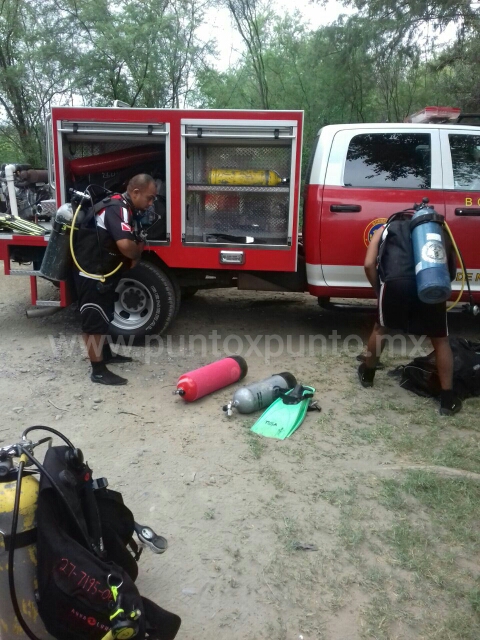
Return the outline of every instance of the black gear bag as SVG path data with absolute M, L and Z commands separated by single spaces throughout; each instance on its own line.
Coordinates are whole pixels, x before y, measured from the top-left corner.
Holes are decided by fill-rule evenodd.
M 471 397 L 480 396 L 480 342 L 473 342 L 462 338 L 450 337 L 449 340 L 453 355 L 454 362 L 453 373 L 453 391 L 462 400 Z M 433 351 L 426 356 L 416 358 L 408 364 L 397 368 L 390 372 L 391 375 L 400 377 L 400 386 L 423 397 L 440 397 L 441 388 L 436 366 L 435 352 Z
M 137 561 L 127 547 L 138 550 L 133 540 L 134 520 L 132 513 L 123 503 L 121 494 L 103 488 L 97 489 L 88 466 L 75 457 L 77 451 L 65 446 L 55 446 L 47 450 L 41 476 L 37 512 L 38 598 L 39 613 L 48 632 L 59 640 L 101 640 L 111 629 L 113 637 L 159 640 L 174 640 L 180 626 L 180 618 L 141 596 L 134 582 L 138 574 Z

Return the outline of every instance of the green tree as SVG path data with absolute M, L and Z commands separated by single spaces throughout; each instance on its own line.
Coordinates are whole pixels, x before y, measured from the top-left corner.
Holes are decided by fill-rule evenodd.
M 59 99 L 69 91 L 71 77 L 72 57 L 67 44 L 58 34 L 62 29 L 61 20 L 50 0 L 39 2 L 23 0 L 0 0 L 0 104 L 4 113 L 3 121 L 0 121 L 0 130 L 17 149 L 19 159 L 38 166 L 42 165 L 44 145 L 44 119 L 53 99 Z
M 202 22 L 206 4 L 193 0 L 150 0 L 140 3 L 135 0 L 57 0 L 57 6 L 76 24 L 79 57 L 76 78 L 76 87 L 86 103 L 104 105 L 118 99 L 136 107 L 180 107 L 187 100 L 196 69 L 210 50 L 210 43 L 202 44 L 198 40 L 197 31 Z
M 260 107 L 264 109 L 270 109 L 270 102 L 269 89 L 265 64 L 265 50 L 268 46 L 269 35 L 268 30 L 268 19 L 269 7 L 261 0 L 225 0 L 225 4 L 229 10 L 238 31 L 247 49 L 249 62 L 253 71 L 260 100 Z

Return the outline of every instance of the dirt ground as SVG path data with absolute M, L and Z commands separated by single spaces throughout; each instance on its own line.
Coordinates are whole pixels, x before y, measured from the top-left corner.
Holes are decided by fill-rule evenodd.
M 127 349 L 136 362 L 114 368 L 130 380 L 126 387 L 110 388 L 90 383 L 85 355 L 76 340 L 80 322 L 74 309 L 63 310 L 48 319 L 26 319 L 25 310 L 29 305 L 29 279 L 0 276 L 0 412 L 0 445 L 17 439 L 25 427 L 40 423 L 61 430 L 83 450 L 96 476 L 107 476 L 112 488 L 119 489 L 140 523 L 149 525 L 169 539 L 169 551 L 159 557 L 146 550 L 140 560 L 140 592 L 183 617 L 178 640 L 356 640 L 362 638 L 479 638 L 480 634 L 466 596 L 447 588 L 410 562 L 418 547 L 425 558 L 426 545 L 407 549 L 408 562 L 402 559 L 397 543 L 405 520 L 446 545 L 439 558 L 451 557 L 464 583 L 474 590 L 479 567 L 478 540 L 467 547 L 438 537 L 433 516 L 419 504 L 403 511 L 392 502 L 393 481 L 405 466 L 423 463 L 446 467 L 460 467 L 438 453 L 448 432 L 471 451 L 478 451 L 478 400 L 468 401 L 461 421 L 441 422 L 434 402 L 411 396 L 381 370 L 373 390 L 363 390 L 357 382 L 355 357 L 373 322 L 372 312 L 323 312 L 309 295 L 227 291 L 200 293 L 184 304 L 164 341 Z M 237 386 L 226 388 L 190 405 L 172 394 L 178 375 L 219 358 L 225 347 L 242 348 L 250 369 L 244 384 L 287 370 L 304 383 L 314 386 L 322 413 L 310 412 L 296 434 L 284 441 L 261 438 L 248 431 L 257 415 L 226 417 L 221 410 Z M 450 320 L 451 332 L 479 339 L 479 321 L 457 315 Z M 392 352 L 385 357 L 388 366 L 410 360 Z M 460 614 L 469 621 L 468 633 L 450 621 Z M 327 339 L 335 329 L 341 337 L 335 350 Z M 43 296 L 56 296 L 52 286 L 42 283 Z M 208 334 L 217 330 L 218 356 Z M 311 349 L 310 336 L 318 336 Z M 346 344 L 345 337 L 358 335 Z

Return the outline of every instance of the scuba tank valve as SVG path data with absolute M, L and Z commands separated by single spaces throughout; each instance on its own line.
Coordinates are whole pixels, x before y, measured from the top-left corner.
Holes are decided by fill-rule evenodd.
M 239 413 L 246 414 L 266 408 L 278 397 L 282 391 L 286 391 L 294 388 L 297 383 L 296 379 L 290 372 L 283 372 L 278 374 L 274 374 L 268 378 L 240 388 L 234 394 L 232 400 L 222 408 L 231 417 L 234 407 Z
M 418 298 L 425 303 L 435 304 L 447 301 L 451 294 L 451 287 L 443 229 L 444 217 L 438 214 L 428 203 L 428 198 L 424 198 L 422 203 L 416 210 L 412 218 L 410 226 L 413 249 Z

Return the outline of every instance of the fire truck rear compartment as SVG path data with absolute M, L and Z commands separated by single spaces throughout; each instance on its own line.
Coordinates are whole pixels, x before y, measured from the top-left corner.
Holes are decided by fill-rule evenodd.
M 157 217 L 153 216 L 146 225 L 149 229 L 148 235 L 150 241 L 167 242 L 166 177 L 166 152 L 164 139 L 151 141 L 124 135 L 120 138 L 113 136 L 84 135 L 68 134 L 64 146 L 64 166 L 66 190 L 65 198 L 69 199 L 68 190 L 72 188 L 78 191 L 84 191 L 86 187 L 93 184 L 101 186 L 113 192 L 124 192 L 130 178 L 139 173 L 148 173 L 156 180 L 158 196 L 154 206 Z M 125 137 L 130 138 L 126 142 Z

